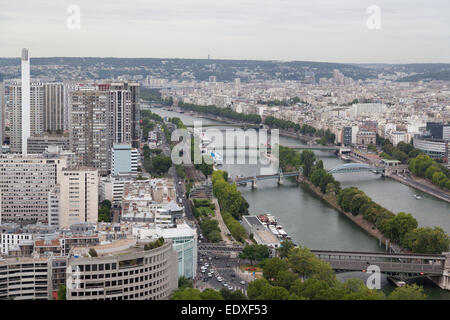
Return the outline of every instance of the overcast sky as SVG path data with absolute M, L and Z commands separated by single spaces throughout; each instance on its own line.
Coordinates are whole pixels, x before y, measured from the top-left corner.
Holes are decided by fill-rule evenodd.
M 22 46 L 29 48 L 31 57 L 66 56 L 188 58 L 207 58 L 208 54 L 214 59 L 300 60 L 357 63 L 387 63 L 450 62 L 450 0 L 220 0 L 32 0 L 0 0 L 0 57 L 19 57 Z M 70 30 L 67 26 L 67 8 L 71 5 L 77 5 L 81 10 L 81 29 Z M 366 22 L 370 15 L 366 10 L 371 5 L 377 5 L 381 10 L 381 28 L 372 30 L 367 27 Z

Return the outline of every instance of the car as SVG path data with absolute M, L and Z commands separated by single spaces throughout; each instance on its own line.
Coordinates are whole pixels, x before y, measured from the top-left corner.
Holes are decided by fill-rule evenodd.
M 235 274 L 231 274 L 231 277 L 235 278 L 237 276 Z
M 212 259 L 212 257 L 209 257 L 208 260 L 211 261 Z
M 226 264 L 226 267 L 230 267 L 230 264 Z
M 209 267 L 209 264 L 207 263 L 204 264 L 205 267 Z
M 212 273 L 208 273 L 208 277 L 211 278 L 212 278 Z
M 204 269 L 202 269 L 201 272 L 204 273 L 207 271 Z
M 180 181 L 179 180 L 178 185 L 181 185 L 183 183 Z
M 245 285 L 246 284 L 245 281 L 240 281 L 241 286 L 242 285 Z
M 223 283 L 224 288 L 225 287 L 228 287 L 228 284 L 227 283 Z

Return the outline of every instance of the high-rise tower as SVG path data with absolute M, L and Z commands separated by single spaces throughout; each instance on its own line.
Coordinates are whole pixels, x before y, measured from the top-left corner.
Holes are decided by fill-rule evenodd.
M 30 61 L 28 51 L 26 48 L 22 49 L 21 66 L 21 87 L 22 85 L 21 94 L 21 127 L 22 135 L 21 133 L 22 147 L 22 155 L 27 155 L 27 140 L 30 136 L 30 101 Z

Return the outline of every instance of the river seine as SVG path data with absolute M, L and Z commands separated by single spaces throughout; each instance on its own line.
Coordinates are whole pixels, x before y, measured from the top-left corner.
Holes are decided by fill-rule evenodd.
M 250 186 L 239 188 L 243 195 L 250 205 L 249 209 L 251 214 L 269 213 L 277 217 L 278 221 L 296 244 L 303 245 L 311 249 L 318 249 L 383 252 L 384 248 L 380 247 L 378 241 L 370 236 L 348 219 L 314 195 L 311 191 L 299 186 L 293 181 L 285 178 L 283 186 L 278 186 L 276 180 L 259 181 L 257 190 L 251 190 Z M 420 226 L 439 226 L 450 234 L 450 204 L 397 182 L 373 173 L 336 174 L 335 178 L 341 182 L 342 187 L 356 186 L 362 190 L 377 203 L 396 213 L 403 211 L 412 214 L 418 221 Z M 151 111 L 165 117 L 178 117 L 187 125 L 192 125 L 196 121 L 202 120 L 203 125 L 217 124 L 217 129 L 229 129 L 219 122 L 207 119 L 195 118 L 187 114 L 182 114 L 152 107 Z M 225 164 L 219 168 L 228 171 L 233 177 L 237 175 L 252 176 L 259 172 L 259 166 L 254 164 Z M 450 299 L 450 292 L 441 290 L 425 279 L 419 283 L 424 286 L 429 299 Z M 316 157 L 323 161 L 325 169 L 330 169 L 343 163 L 334 153 L 325 151 L 316 151 Z M 280 145 L 298 146 L 305 145 L 300 141 L 294 138 L 279 136 Z M 353 272 L 337 275 L 341 278 L 357 277 L 365 280 L 366 274 Z M 387 292 L 392 291 L 394 286 L 383 276 L 382 283 L 382 289 Z M 419 201 L 414 197 L 415 193 L 423 196 Z M 248 150 L 246 158 L 248 163 Z

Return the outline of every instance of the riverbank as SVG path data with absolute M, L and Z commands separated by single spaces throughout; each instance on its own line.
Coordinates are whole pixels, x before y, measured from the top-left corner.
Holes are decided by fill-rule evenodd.
M 235 121 L 231 120 L 227 118 L 213 115 L 206 113 L 202 113 L 191 111 L 186 111 L 180 108 L 176 107 L 163 107 L 164 110 L 180 113 L 186 114 L 193 117 L 201 118 L 205 118 L 211 120 L 220 122 L 224 122 L 228 124 L 232 124 L 238 126 L 244 126 L 255 127 L 258 125 L 253 124 Z M 313 141 L 316 137 L 303 135 L 298 133 L 294 133 L 283 129 L 278 129 L 280 135 L 297 139 L 301 141 Z
M 375 225 L 371 223 L 366 220 L 360 215 L 355 216 L 351 213 L 345 211 L 337 204 L 335 196 L 324 194 L 316 187 L 309 181 L 302 177 L 301 182 L 304 186 L 310 190 L 317 196 L 335 209 L 346 217 L 372 237 L 378 240 L 380 246 L 384 245 L 387 251 L 390 249 L 396 252 L 408 253 L 409 251 L 396 245 L 392 245 L 389 239 L 382 234 L 376 227 Z
M 422 179 L 412 175 L 413 180 L 415 181 L 411 181 L 407 179 L 406 180 L 396 175 L 390 175 L 388 177 L 396 181 L 413 188 L 425 193 L 433 196 L 448 203 L 450 203 L 450 196 L 446 195 L 445 191 L 441 190 L 436 190 L 435 186 L 424 185 L 426 181 L 421 181 Z

